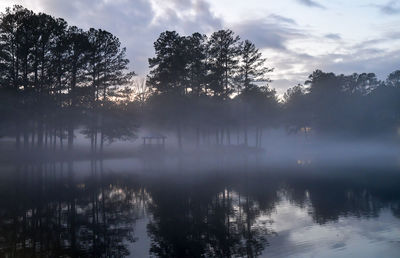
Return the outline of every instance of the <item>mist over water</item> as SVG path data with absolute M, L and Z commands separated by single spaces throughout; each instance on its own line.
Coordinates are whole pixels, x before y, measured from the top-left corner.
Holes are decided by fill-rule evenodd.
M 134 141 L 115 141 L 104 145 L 102 154 L 91 154 L 89 139 L 77 131 L 72 154 L 56 145 L 57 156 L 45 151 L 32 161 L 32 153 L 4 162 L 1 168 L 0 201 L 1 225 L 0 256 L 25 257 L 29 256 L 132 257 L 154 256 L 161 257 L 225 257 L 229 256 L 270 257 L 353 257 L 355 252 L 357 257 L 396 257 L 400 255 L 400 156 L 396 140 L 379 137 L 371 138 L 308 134 L 289 134 L 283 129 L 264 130 L 260 147 L 255 149 L 255 134 L 248 132 L 248 148 L 241 144 L 243 134 L 231 134 L 232 144 L 217 144 L 216 139 L 206 137 L 197 145 L 191 134 L 182 134 L 183 146 L 179 147 L 177 132 L 157 131 L 166 137 L 165 146 L 143 145 L 142 136 L 152 135 L 150 130 L 140 129 Z
M 394 257 L 399 256 L 400 212 L 400 176 L 397 168 L 373 168 L 345 166 L 338 168 L 294 166 L 290 168 L 264 167 L 255 169 L 247 162 L 236 168 L 222 165 L 207 170 L 181 164 L 173 169 L 159 169 L 165 165 L 153 160 L 151 166 L 140 168 L 131 159 L 99 160 L 75 162 L 52 162 L 29 165 L 19 164 L 2 170 L 0 191 L 1 221 L 1 236 L 0 243 L 2 256 L 15 255 L 19 257 L 35 255 L 42 256 L 134 256 L 144 255 L 184 257 L 212 256 L 311 257 L 354 256 L 354 250 L 363 257 L 375 257 L 379 255 Z
M 294 166 L 309 166 L 313 165 L 324 166 L 339 166 L 343 165 L 363 167 L 400 167 L 400 135 L 396 137 L 384 137 L 380 136 L 370 137 L 359 137 L 330 134 L 331 135 L 320 135 L 313 133 L 288 134 L 284 128 L 274 128 L 264 130 L 258 147 L 256 147 L 256 134 L 249 130 L 248 135 L 248 147 L 244 146 L 242 132 L 235 133 L 231 132 L 231 143 L 218 144 L 214 135 L 202 136 L 198 144 L 193 133 L 182 134 L 182 148 L 179 147 L 179 141 L 175 131 L 152 130 L 140 129 L 137 133 L 137 139 L 130 141 L 116 141 L 104 144 L 104 158 L 131 158 L 156 159 L 162 157 L 170 163 L 177 160 L 198 163 L 195 167 L 188 165 L 187 168 L 196 168 L 200 171 L 205 169 L 201 165 L 209 164 L 208 169 L 213 170 L 222 162 L 226 166 L 234 166 L 243 164 L 246 159 L 249 167 L 266 166 L 275 166 L 279 167 Z M 152 135 L 152 131 L 156 131 L 157 133 L 166 137 L 164 147 L 154 146 L 147 149 L 143 144 L 142 137 Z M 90 140 L 81 135 L 77 134 L 75 141 L 76 150 L 87 152 Z
M 89 139 L 77 131 L 72 152 L 57 144 L 54 152 L 27 150 L 2 162 L 0 180 L 0 256 L 23 257 L 35 256 L 48 257 L 60 256 L 81 257 L 144 257 L 148 256 L 167 257 L 312 257 L 354 257 L 375 257 L 381 255 L 394 258 L 400 255 L 400 163 L 397 139 L 332 136 L 313 134 L 289 134 L 283 129 L 264 130 L 260 145 L 256 148 L 255 134 L 248 132 L 248 147 L 241 143 L 242 134 L 231 133 L 231 144 L 217 144 L 216 139 L 205 137 L 198 145 L 191 134 L 182 134 L 182 147 L 174 131 L 156 131 L 166 137 L 164 145 L 143 145 L 143 136 L 151 135 L 151 131 L 140 129 L 134 141 L 115 141 L 104 145 L 101 153 L 92 153 Z

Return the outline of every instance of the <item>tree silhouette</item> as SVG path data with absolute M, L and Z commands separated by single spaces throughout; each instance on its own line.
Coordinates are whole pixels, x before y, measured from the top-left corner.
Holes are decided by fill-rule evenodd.
M 239 68 L 239 77 L 238 81 L 240 82 L 239 89 L 241 91 L 249 91 L 251 87 L 254 87 L 256 82 L 266 83 L 270 82 L 270 79 L 266 77 L 268 73 L 273 71 L 273 69 L 267 68 L 265 65 L 266 60 L 255 46 L 255 45 L 248 40 L 245 40 L 241 50 L 241 64 Z
M 238 68 L 240 49 L 240 37 L 234 35 L 234 32 L 230 30 L 220 30 L 212 34 L 208 42 L 208 62 L 210 69 L 209 79 L 210 83 L 209 86 L 215 96 L 219 96 L 226 99 L 234 90 L 234 76 Z
M 186 88 L 185 84 L 186 59 L 184 49 L 184 40 L 176 31 L 167 31 L 162 33 L 154 44 L 154 46 L 156 53 L 156 57 L 149 59 L 149 67 L 153 69 L 150 72 L 148 81 L 151 86 L 161 93 L 172 92 L 181 95 L 185 94 Z

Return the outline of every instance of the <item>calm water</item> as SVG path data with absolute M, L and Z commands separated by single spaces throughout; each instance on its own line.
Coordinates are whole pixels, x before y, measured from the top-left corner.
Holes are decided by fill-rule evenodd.
M 71 163 L 52 163 L 29 165 L 22 164 L 0 169 L 0 257 L 150 257 L 257 257 L 400 257 L 400 173 L 399 169 L 332 167 L 313 167 L 302 164 L 284 169 L 239 167 L 227 169 L 221 168 L 201 171 L 180 166 L 175 169 L 138 168 L 133 161 L 120 160 Z

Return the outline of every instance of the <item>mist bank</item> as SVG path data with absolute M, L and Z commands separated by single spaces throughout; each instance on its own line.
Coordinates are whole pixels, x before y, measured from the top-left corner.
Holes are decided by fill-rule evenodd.
M 400 168 L 400 138 L 376 137 L 372 138 L 358 137 L 345 137 L 341 135 L 320 135 L 310 130 L 306 133 L 288 134 L 284 128 L 263 130 L 261 138 L 254 130 L 249 129 L 247 133 L 248 141 L 245 146 L 243 132 L 235 133 L 231 132 L 231 140 L 229 144 L 225 136 L 221 141 L 214 133 L 210 135 L 200 134 L 200 142 L 196 137 L 196 133 L 188 131 L 182 134 L 179 139 L 175 131 L 156 131 L 166 137 L 164 146 L 157 144 L 156 140 L 149 144 L 144 145 L 142 137 L 147 137 L 151 134 L 150 130 L 141 128 L 137 132 L 137 138 L 129 141 L 119 140 L 104 143 L 103 147 L 101 152 L 93 152 L 92 139 L 76 130 L 74 144 L 72 151 L 58 142 L 48 149 L 30 145 L 28 149 L 16 150 L 14 138 L 5 138 L 0 141 L 1 163 L 11 165 L 18 163 L 34 164 L 40 162 L 60 162 L 79 161 L 87 164 L 91 160 L 104 160 L 110 169 L 120 169 L 124 170 L 135 169 L 142 169 L 172 171 L 181 170 L 198 172 L 211 171 L 221 169 L 248 169 L 272 167 L 302 167 L 306 168 L 319 167 L 345 167 L 349 166 L 362 167 L 374 167 L 378 168 L 391 167 Z

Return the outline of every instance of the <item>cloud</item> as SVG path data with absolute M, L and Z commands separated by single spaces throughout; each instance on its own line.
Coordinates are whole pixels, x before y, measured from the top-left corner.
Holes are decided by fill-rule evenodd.
M 389 33 L 384 33 L 378 37 L 362 41 L 351 47 L 354 49 L 360 49 L 371 48 L 375 46 L 386 44 L 395 45 L 399 43 L 397 42 L 395 43 L 394 41 L 399 41 L 400 39 L 400 32 L 387 32 Z
M 325 6 L 322 5 L 312 0 L 295 0 L 299 3 L 308 7 L 317 8 L 325 9 Z
M 372 72 L 376 73 L 379 79 L 385 79 L 388 74 L 389 73 L 398 69 L 398 61 L 400 57 L 400 50 L 387 51 L 383 49 L 371 48 L 354 51 L 353 53 L 345 55 L 327 55 L 319 57 L 319 63 L 321 64 L 321 68 L 327 71 L 333 71 L 336 73 L 340 73 L 349 74 L 355 72 L 361 73 L 362 72 Z M 331 62 L 336 59 L 342 59 L 341 62 Z
M 181 33 L 190 34 L 196 31 L 206 33 L 222 27 L 222 19 L 214 15 L 211 11 L 209 3 L 204 0 L 175 0 L 169 1 L 153 0 L 153 5 L 158 12 L 155 22 L 158 26 L 164 26 L 173 27 Z
M 271 19 L 276 20 L 274 21 L 290 24 L 295 25 L 297 24 L 295 20 L 290 18 L 275 14 L 270 14 L 268 17 Z
M 396 50 L 394 40 L 400 40 L 400 34 L 393 31 L 363 41 L 359 40 L 358 44 L 351 44 L 343 39 L 340 34 L 327 32 L 317 35 L 315 28 L 301 26 L 294 19 L 275 13 L 269 13 L 262 19 L 242 20 L 229 24 L 222 18 L 215 15 L 209 0 L 84 0 L 0 0 L 0 7 L 9 6 L 20 4 L 35 11 L 42 11 L 58 17 L 62 17 L 72 25 L 76 25 L 85 29 L 92 27 L 106 29 L 121 39 L 123 46 L 127 47 L 127 54 L 131 62 L 131 68 L 140 75 L 145 75 L 148 71 L 148 58 L 154 55 L 153 43 L 158 37 L 160 33 L 166 30 L 175 30 L 184 35 L 190 34 L 197 31 L 207 34 L 222 28 L 230 28 L 243 39 L 248 39 L 255 43 L 267 59 L 267 65 L 276 69 L 270 74 L 273 81 L 270 86 L 276 87 L 279 93 L 284 92 L 287 88 L 303 82 L 314 69 L 321 69 L 337 73 L 368 72 L 376 72 L 379 78 L 384 79 L 389 72 L 398 69 L 398 61 L 400 57 L 400 50 Z M 386 3 L 386 12 L 393 13 L 397 10 L 396 1 Z M 314 1 L 296 0 L 307 6 L 325 8 Z
M 276 69 L 269 75 L 272 80 L 271 87 L 275 88 L 279 94 L 283 94 L 287 88 L 291 87 L 299 83 L 303 83 L 314 70 L 319 69 L 329 72 L 348 74 L 366 72 L 375 72 L 380 79 L 385 79 L 388 73 L 397 69 L 398 61 L 400 58 L 400 49 L 398 50 L 385 48 L 382 44 L 386 44 L 396 39 L 400 39 L 400 34 L 396 33 L 384 33 L 376 38 L 369 39 L 355 44 L 351 44 L 342 39 L 341 35 L 336 33 L 323 34 L 322 38 L 329 39 L 329 43 L 325 43 L 326 41 L 321 40 L 321 35 L 315 34 L 311 28 L 303 28 L 294 21 L 287 21 L 279 16 L 270 15 L 265 19 L 250 20 L 232 25 L 233 30 L 244 39 L 248 39 L 255 43 L 256 46 L 262 50 L 263 54 L 267 59 L 267 65 Z M 318 51 L 324 49 L 325 44 L 330 45 L 329 51 Z M 313 47 L 307 47 L 309 41 Z
M 328 33 L 330 34 L 326 34 L 324 37 L 329 39 L 336 40 L 340 40 L 341 38 L 340 34 L 332 33 Z
M 305 37 L 305 34 L 300 30 L 286 25 L 287 21 L 282 22 L 277 22 L 274 16 L 275 21 L 271 21 L 263 19 L 252 20 L 243 22 L 232 26 L 234 31 L 238 33 L 242 39 L 248 39 L 254 43 L 259 48 L 270 48 L 274 49 L 287 50 L 286 44 L 289 40 L 294 39 Z M 280 17 L 279 19 L 281 21 L 283 20 Z
M 393 15 L 400 14 L 400 10 L 399 1 L 397 0 L 393 0 L 383 5 L 373 5 L 376 7 L 384 14 L 389 15 Z
M 303 83 L 314 70 L 319 69 L 328 72 L 333 72 L 337 74 L 347 74 L 369 72 L 375 73 L 379 79 L 385 80 L 388 74 L 393 71 L 398 70 L 398 61 L 400 58 L 400 48 L 392 49 L 380 45 L 389 42 L 390 38 L 394 38 L 398 39 L 398 34 L 385 35 L 381 37 L 364 41 L 356 44 L 349 44 L 344 41 L 331 42 L 338 45 L 337 49 L 323 54 L 309 54 L 305 53 L 300 50 L 288 50 L 280 51 L 269 59 L 270 52 L 266 56 L 276 70 L 271 75 L 272 81 L 271 86 L 275 88 L 279 94 L 283 94 L 287 88 L 291 87 L 299 83 Z M 312 38 L 314 36 L 310 35 L 308 37 Z

